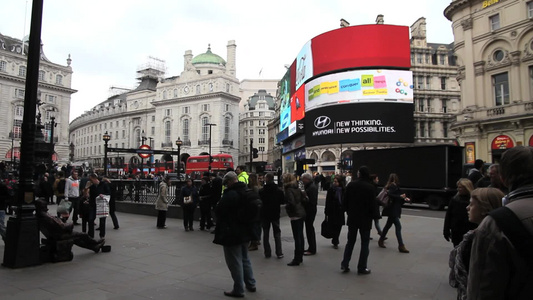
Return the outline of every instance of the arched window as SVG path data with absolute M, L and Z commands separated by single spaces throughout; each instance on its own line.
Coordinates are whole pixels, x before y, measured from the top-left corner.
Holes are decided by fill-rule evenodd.
M 167 91 L 163 91 L 163 96 L 162 97 L 163 99 L 167 99 Z
M 173 94 L 174 98 L 178 97 L 178 93 L 177 89 L 174 89 L 173 93 L 175 94 Z
M 137 147 L 140 147 L 141 145 L 141 133 L 140 129 L 136 129 L 135 132 L 135 145 L 136 143 Z
M 39 81 L 45 81 L 45 72 L 44 70 L 40 70 L 39 73 Z
M 61 75 L 56 75 L 56 84 L 61 85 L 62 85 L 63 76 Z
M 0 61 L 0 71 L 2 72 L 6 72 L 7 70 L 7 62 L 5 61 Z
M 184 141 L 188 141 L 190 140 L 189 135 L 189 119 L 184 119 L 183 122 L 182 130 L 183 130 L 182 134 L 183 138 Z

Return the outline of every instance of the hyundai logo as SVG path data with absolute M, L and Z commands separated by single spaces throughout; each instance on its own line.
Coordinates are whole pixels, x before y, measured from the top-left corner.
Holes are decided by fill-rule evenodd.
M 322 129 L 327 127 L 330 125 L 331 121 L 331 120 L 329 117 L 325 116 L 320 116 L 316 118 L 314 122 L 314 126 L 318 129 Z

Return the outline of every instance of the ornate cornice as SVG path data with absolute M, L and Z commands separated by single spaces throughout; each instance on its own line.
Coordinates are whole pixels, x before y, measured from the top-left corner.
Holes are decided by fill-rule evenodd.
M 453 21 L 452 18 L 455 13 L 460 9 L 469 5 L 469 1 L 467 0 L 454 0 L 444 11 L 444 15 L 448 20 Z
M 469 30 L 473 28 L 473 19 L 470 17 L 461 21 L 461 26 L 462 26 L 464 31 Z

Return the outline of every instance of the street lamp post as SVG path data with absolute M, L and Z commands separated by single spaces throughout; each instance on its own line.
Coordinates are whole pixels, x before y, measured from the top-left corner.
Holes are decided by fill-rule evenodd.
M 12 173 L 14 170 L 14 132 L 10 132 L 11 142 L 11 167 Z
M 103 136 L 103 140 L 105 144 L 104 145 L 104 175 L 107 176 L 107 157 L 108 147 L 108 143 L 111 138 L 107 131 L 106 131 L 104 135 Z
M 141 138 L 141 146 L 144 145 L 145 141 L 148 139 L 145 135 L 144 129 L 143 131 L 142 129 Z M 144 177 L 144 159 L 141 155 L 141 166 L 140 171 L 141 169 L 141 177 Z
M 176 141 L 176 145 L 178 150 L 177 159 L 177 176 L 179 182 L 181 180 L 180 173 L 181 164 L 180 157 L 180 149 L 182 144 L 182 140 L 178 137 L 178 139 Z
M 208 125 L 209 127 L 209 158 L 208 171 L 210 174 L 212 169 L 211 166 L 212 161 L 211 144 L 212 130 L 212 126 L 217 126 L 216 124 L 212 123 L 207 123 L 204 125 Z

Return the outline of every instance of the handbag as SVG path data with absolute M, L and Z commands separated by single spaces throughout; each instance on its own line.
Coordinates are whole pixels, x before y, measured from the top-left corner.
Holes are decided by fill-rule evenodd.
M 184 196 L 183 201 L 184 204 L 189 204 L 193 203 L 192 197 L 190 196 Z
M 57 208 L 57 213 L 62 214 L 69 214 L 70 210 L 72 206 L 72 203 L 68 200 L 62 199 L 59 204 Z
M 380 205 L 384 207 L 388 206 L 390 201 L 389 202 L 389 198 L 387 190 L 384 187 L 378 195 L 377 198 L 379 205 Z
M 333 238 L 333 231 L 329 225 L 327 217 L 325 217 L 325 218 L 321 224 L 321 234 L 324 238 L 329 239 Z

